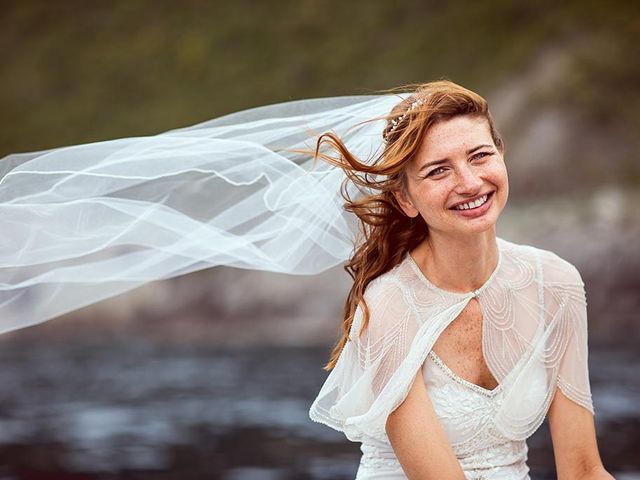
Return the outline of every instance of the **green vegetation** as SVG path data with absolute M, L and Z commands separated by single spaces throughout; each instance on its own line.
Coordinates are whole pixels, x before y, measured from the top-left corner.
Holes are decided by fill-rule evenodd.
M 85 2 L 80 0 L 56 2 L 23 0 L 3 2 L 3 14 L 0 20 L 0 51 L 3 73 L 0 78 L 0 155 L 125 136 L 146 135 L 196 123 L 229 112 L 260 105 L 308 97 L 368 93 L 406 83 L 446 77 L 487 95 L 505 85 L 543 50 L 575 46 L 574 69 L 556 85 L 549 85 L 543 95 L 545 102 L 560 102 L 616 132 L 612 142 L 637 142 L 635 133 L 640 125 L 640 63 L 637 59 L 637 47 L 640 43 L 640 3 L 620 1 L 519 2 L 502 0 L 487 2 L 406 0 L 402 2 L 293 0 L 180 1 Z M 638 162 L 628 159 L 629 169 Z

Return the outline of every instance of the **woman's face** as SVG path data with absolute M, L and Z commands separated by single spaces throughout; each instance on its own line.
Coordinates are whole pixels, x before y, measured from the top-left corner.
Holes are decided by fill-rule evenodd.
M 429 129 L 417 154 L 407 168 L 407 195 L 396 191 L 396 196 L 405 213 L 411 217 L 422 216 L 432 233 L 439 231 L 448 234 L 468 234 L 482 232 L 494 226 L 507 201 L 508 193 L 508 177 L 502 154 L 495 145 L 490 134 L 488 122 L 484 117 L 464 115 L 438 122 Z

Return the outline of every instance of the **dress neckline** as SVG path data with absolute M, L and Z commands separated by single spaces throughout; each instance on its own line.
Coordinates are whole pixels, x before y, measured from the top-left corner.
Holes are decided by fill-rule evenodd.
M 492 389 L 488 389 L 464 379 L 451 370 L 437 354 L 431 349 L 428 354 L 436 365 L 443 371 L 443 373 L 456 382 L 469 389 L 488 397 L 493 397 L 502 390 L 502 383 L 500 382 Z
M 496 243 L 498 259 L 497 260 L 496 266 L 491 274 L 484 284 L 477 289 L 467 292 L 456 292 L 440 288 L 430 281 L 420 268 L 408 250 L 406 254 L 406 258 L 417 276 L 431 289 L 436 291 L 444 295 L 451 295 L 461 297 L 472 296 L 477 297 L 485 289 L 489 286 L 495 277 L 501 266 L 503 253 L 502 250 L 501 239 L 496 236 Z

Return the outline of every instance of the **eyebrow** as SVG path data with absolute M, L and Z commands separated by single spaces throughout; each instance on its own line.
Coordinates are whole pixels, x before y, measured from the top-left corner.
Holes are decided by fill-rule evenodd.
M 426 169 L 431 166 L 444 163 L 450 160 L 447 158 L 443 158 L 445 159 L 441 159 L 429 162 L 421 166 L 419 170 L 418 169 L 418 173 L 421 173 Z M 467 155 L 471 154 L 477 150 L 482 148 L 487 147 L 491 148 L 492 146 L 487 144 L 483 144 L 478 146 L 476 146 L 466 151 Z

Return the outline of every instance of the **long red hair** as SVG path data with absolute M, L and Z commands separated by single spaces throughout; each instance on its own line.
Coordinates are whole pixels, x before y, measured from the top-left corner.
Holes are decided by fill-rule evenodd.
M 344 268 L 353 279 L 353 284 L 345 302 L 340 338 L 333 349 L 328 363 L 323 367 L 326 371 L 333 369 L 347 341 L 357 306 L 362 305 L 363 315 L 362 332 L 368 324 L 369 311 L 363 296 L 366 288 L 372 280 L 388 271 L 400 262 L 406 254 L 424 240 L 429 233 L 428 226 L 420 216 L 412 220 L 404 214 L 393 193 L 406 188 L 405 168 L 417 152 L 429 128 L 438 122 L 460 115 L 482 116 L 487 119 L 494 144 L 500 149 L 504 149 L 503 140 L 495 128 L 486 100 L 476 93 L 448 80 L 440 80 L 431 82 L 406 86 L 392 91 L 403 91 L 411 94 L 398 103 L 385 117 L 387 124 L 383 132 L 385 146 L 380 156 L 368 162 L 361 161 L 352 154 L 338 136 L 333 133 L 324 133 L 316 140 L 315 157 L 342 168 L 346 176 L 341 193 L 345 200 L 344 208 L 357 216 L 360 226 L 361 238 Z M 356 185 L 374 193 L 355 199 L 351 198 L 346 187 L 347 182 L 352 182 Z M 337 157 L 321 152 L 322 146 L 329 146 L 329 151 L 337 152 Z

